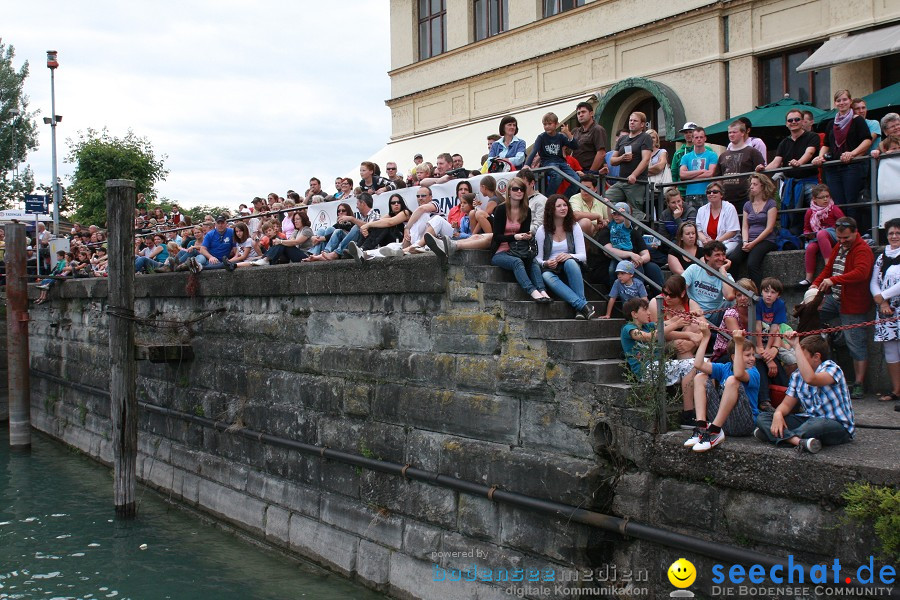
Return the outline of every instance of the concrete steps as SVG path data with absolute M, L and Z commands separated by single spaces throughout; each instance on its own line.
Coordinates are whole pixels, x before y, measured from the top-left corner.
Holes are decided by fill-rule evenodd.
M 479 284 L 485 301 L 497 303 L 508 317 L 525 320 L 525 334 L 529 339 L 544 340 L 549 359 L 570 364 L 575 381 L 597 384 L 598 393 L 617 405 L 625 402 L 630 386 L 625 383 L 621 344 L 619 335 L 624 322 L 621 318 L 586 321 L 574 319 L 575 309 L 562 301 L 540 304 L 533 301 L 517 283 L 512 272 L 490 265 L 490 254 L 486 251 L 463 251 L 455 254 L 449 261 L 450 266 L 462 267 L 465 281 L 473 285 Z M 585 293 L 597 313 L 605 312 L 606 302 L 588 287 Z

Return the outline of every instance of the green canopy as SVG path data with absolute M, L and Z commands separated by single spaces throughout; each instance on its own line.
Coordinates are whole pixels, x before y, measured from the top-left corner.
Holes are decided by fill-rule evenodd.
M 828 112 L 816 107 L 809 103 L 800 101 L 790 98 L 784 98 L 776 102 L 758 108 L 754 110 L 728 119 L 705 128 L 708 137 L 717 134 L 727 133 L 729 124 L 741 117 L 745 117 L 751 120 L 753 133 L 758 137 L 758 129 L 769 127 L 776 127 L 784 129 L 786 114 L 791 110 L 807 110 L 813 113 L 816 123 Z

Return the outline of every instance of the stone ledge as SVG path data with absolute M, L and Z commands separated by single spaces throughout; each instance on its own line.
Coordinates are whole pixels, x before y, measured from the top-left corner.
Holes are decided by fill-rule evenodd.
M 361 266 L 350 260 L 313 263 L 298 263 L 257 268 L 243 268 L 230 273 L 224 270 L 206 271 L 198 275 L 197 297 L 261 297 L 303 295 L 394 294 L 398 293 L 419 294 L 444 294 L 447 284 L 445 271 L 436 257 L 409 257 L 380 261 L 369 261 Z M 171 274 L 141 275 L 135 277 L 135 297 L 187 297 L 188 274 L 172 273 Z M 56 298 L 103 298 L 107 297 L 108 279 L 104 278 L 70 280 L 54 286 L 50 296 Z M 32 285 L 31 296 L 36 297 L 38 290 Z

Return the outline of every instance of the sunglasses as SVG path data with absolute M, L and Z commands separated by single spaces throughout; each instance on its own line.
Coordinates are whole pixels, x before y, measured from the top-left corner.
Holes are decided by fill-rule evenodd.
M 845 228 L 850 228 L 855 227 L 855 224 L 854 224 L 847 220 L 842 219 L 837 221 L 836 221 L 835 225 L 836 227 Z
M 803 119 L 801 118 L 788 118 L 787 121 L 789 123 L 794 123 L 799 122 Z
M 419 198 L 426 198 L 430 196 L 430 194 L 416 194 L 416 197 Z
M 706 195 L 719 195 L 722 193 L 721 190 L 719 190 L 713 189 L 715 190 L 710 190 L 706 192 Z
M 400 205 L 403 204 L 399 201 L 391 201 L 390 204 L 393 205 Z
M 395 171 L 398 169 L 395 167 L 387 167 L 386 170 L 391 171 Z
M 344 214 L 349 214 L 349 212 L 345 210 L 338 210 L 337 213 L 339 214 L 343 213 Z
M 526 189 L 518 186 L 509 187 L 511 191 L 521 192 L 524 192 L 525 190 Z

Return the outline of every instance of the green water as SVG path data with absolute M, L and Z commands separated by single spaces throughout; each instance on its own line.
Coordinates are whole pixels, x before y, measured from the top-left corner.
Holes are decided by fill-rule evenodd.
M 149 489 L 139 488 L 138 518 L 131 521 L 114 520 L 111 471 L 47 437 L 34 433 L 31 454 L 14 454 L 9 451 L 8 426 L 3 422 L 0 433 L 0 599 L 35 598 L 142 599 L 362 599 L 384 597 L 310 565 L 300 564 L 270 550 L 261 548 L 201 518 L 172 505 Z

